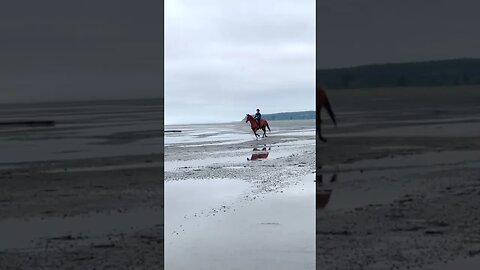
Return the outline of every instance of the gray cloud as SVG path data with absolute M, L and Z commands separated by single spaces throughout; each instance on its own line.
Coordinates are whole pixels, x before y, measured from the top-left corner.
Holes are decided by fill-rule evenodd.
M 0 6 L 0 96 L 3 102 L 45 101 L 108 98 L 162 97 L 162 82 L 159 75 L 162 71 L 162 21 L 161 16 L 162 2 L 154 0 L 130 1 L 125 0 L 79 1 L 32 1 L 4 1 Z
M 258 106 L 263 113 L 314 109 L 315 51 L 315 19 L 314 0 L 290 1 L 266 0 L 230 1 L 210 0 L 206 1 L 184 0 L 167 0 L 165 8 L 165 87 L 165 120 L 167 124 L 187 122 L 216 122 L 238 120 L 242 119 L 246 113 L 253 113 Z
M 375 63 L 417 61 L 469 57 L 480 57 L 480 38 L 478 33 L 480 2 L 473 0 L 367 0 L 322 0 L 317 3 L 317 64 L 319 68 L 326 68 L 350 66 Z

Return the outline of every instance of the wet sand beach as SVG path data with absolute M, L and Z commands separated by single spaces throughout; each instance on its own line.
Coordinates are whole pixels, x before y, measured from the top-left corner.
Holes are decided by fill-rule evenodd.
M 480 196 L 480 109 L 477 102 L 480 98 L 478 87 L 376 89 L 329 91 L 331 101 L 338 116 L 339 127 L 335 129 L 329 127 L 329 123 L 324 121 L 325 135 L 329 140 L 327 144 L 318 144 L 317 149 L 321 167 L 318 172 L 323 181 L 317 185 L 317 190 L 331 190 L 330 199 L 324 209 L 317 209 L 316 216 L 316 261 L 317 269 L 471 269 L 480 254 L 480 220 L 478 216 Z
M 165 269 L 315 269 L 315 245 L 314 192 L 315 188 L 314 157 L 314 120 L 307 121 L 270 121 L 272 132 L 267 134 L 268 138 L 255 139 L 248 125 L 243 122 L 226 124 L 198 125 L 186 127 L 173 127 L 177 129 L 183 129 L 181 133 L 166 135 L 165 166 Z
M 158 121 L 162 116 L 161 100 L 122 101 L 56 104 L 38 104 L 3 106 L 0 115 L 2 121 L 12 121 L 20 119 L 47 119 L 56 121 L 55 127 L 0 127 L 0 143 L 2 150 L 0 157 L 0 240 L 0 269 L 150 269 L 163 266 L 163 155 L 161 151 L 163 143 L 163 131 Z
M 339 128 L 332 128 L 328 120 L 323 121 L 327 144 L 317 144 L 318 165 L 317 190 L 331 190 L 330 197 L 324 208 L 315 210 L 315 156 L 314 123 L 310 121 L 272 121 L 269 138 L 255 140 L 247 124 L 242 122 L 225 124 L 177 126 L 166 128 L 182 132 L 165 133 L 165 143 L 156 120 L 162 113 L 155 105 L 144 103 L 133 108 L 110 106 L 107 111 L 79 108 L 67 115 L 58 108 L 23 108 L 23 112 L 2 111 L 2 120 L 22 120 L 34 115 L 40 119 L 56 120 L 56 127 L 1 127 L 0 132 L 2 151 L 0 163 L 0 239 L 0 269 L 162 269 L 163 265 L 163 249 L 165 245 L 165 269 L 312 269 L 316 266 L 320 269 L 460 269 L 475 266 L 480 252 L 478 206 L 480 202 L 480 109 L 477 104 L 480 94 L 475 87 L 430 89 L 421 88 L 329 91 L 329 96 L 338 118 Z M 255 155 L 267 153 L 269 157 L 256 160 Z M 165 144 L 165 154 L 156 151 Z

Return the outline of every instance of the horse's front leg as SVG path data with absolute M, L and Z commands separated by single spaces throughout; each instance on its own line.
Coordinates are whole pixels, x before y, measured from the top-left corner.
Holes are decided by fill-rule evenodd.
M 255 129 L 253 127 L 252 130 L 256 138 L 257 140 L 259 136 L 258 134 L 257 134 Z

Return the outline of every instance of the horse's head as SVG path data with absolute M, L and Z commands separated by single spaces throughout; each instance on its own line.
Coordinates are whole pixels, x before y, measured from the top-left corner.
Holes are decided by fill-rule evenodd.
M 247 122 L 253 117 L 249 114 L 246 114 L 245 120 L 246 118 L 245 122 Z

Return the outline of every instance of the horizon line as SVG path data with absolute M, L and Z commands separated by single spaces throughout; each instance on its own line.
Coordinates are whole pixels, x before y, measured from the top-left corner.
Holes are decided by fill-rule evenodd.
M 361 64 L 357 64 L 335 67 L 322 67 L 320 68 L 316 67 L 316 70 L 326 70 L 345 69 L 356 68 L 370 66 L 392 65 L 407 64 L 421 63 L 442 62 L 446 61 L 465 60 L 480 60 L 480 58 L 472 57 L 456 57 L 454 58 L 430 59 L 431 60 L 418 60 L 402 61 L 394 62 L 396 61 L 388 62 L 378 62 Z

